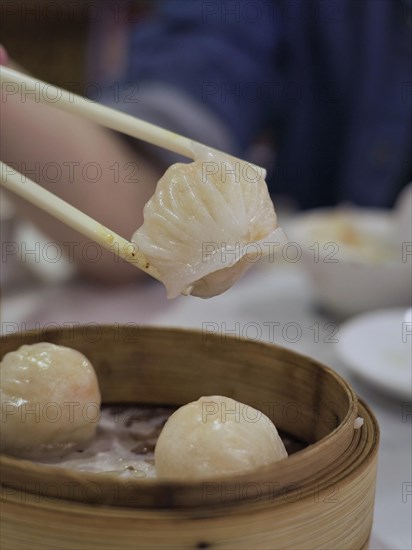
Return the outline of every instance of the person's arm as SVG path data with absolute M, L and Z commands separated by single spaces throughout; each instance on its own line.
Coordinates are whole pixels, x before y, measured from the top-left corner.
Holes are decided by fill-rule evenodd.
M 128 239 L 143 221 L 143 206 L 153 193 L 156 183 L 162 172 L 160 166 L 131 146 L 122 137 L 94 124 L 49 106 L 43 105 L 18 93 L 11 95 L 3 95 L 1 108 L 0 143 L 1 160 L 26 175 L 65 200 Z M 62 245 L 75 259 L 82 272 L 102 281 L 121 282 L 132 280 L 142 273 L 138 269 L 117 258 L 110 252 L 101 249 L 101 259 L 93 261 L 94 252 L 86 246 L 90 241 L 65 225 L 19 198 L 12 196 L 18 212 L 32 221 L 43 231 Z

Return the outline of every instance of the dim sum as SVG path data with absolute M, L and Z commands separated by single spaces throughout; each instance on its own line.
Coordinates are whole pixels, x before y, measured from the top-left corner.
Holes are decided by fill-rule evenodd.
M 258 168 L 198 145 L 196 161 L 186 164 L 178 163 L 171 166 L 159 181 L 154 195 L 144 207 L 144 224 L 132 235 L 132 241 L 160 273 L 170 299 L 182 294 L 189 294 L 205 298 L 217 295 L 227 290 L 261 257 L 272 254 L 286 242 L 285 234 L 277 225 L 277 218 L 263 175 Z
M 288 456 L 283 443 L 273 423 L 260 411 L 229 398 L 221 396 L 202 397 L 202 398 L 179 408 L 167 421 L 158 439 L 155 451 L 155 464 L 157 477 L 171 479 L 191 479 L 213 477 L 247 472 L 262 466 L 271 464 Z
M 30 345 L 23 345 L 17 350 L 6 354 L 0 364 L 1 386 L 0 394 L 1 406 L 1 449 L 3 453 L 30 458 L 46 456 L 61 455 L 77 446 L 86 443 L 93 437 L 100 414 L 100 392 L 95 372 L 87 358 L 77 350 L 43 342 Z

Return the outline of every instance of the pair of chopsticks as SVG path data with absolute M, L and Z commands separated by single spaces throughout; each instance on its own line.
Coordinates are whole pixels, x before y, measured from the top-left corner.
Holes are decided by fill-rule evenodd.
M 63 89 L 2 66 L 0 70 L 0 81 L 2 85 L 2 91 L 6 96 L 3 101 L 7 100 L 7 94 L 21 93 L 25 86 L 29 90 L 37 90 L 36 99 L 43 103 L 48 104 L 67 112 L 81 116 L 108 128 L 147 142 L 192 159 L 196 158 L 192 148 L 197 144 L 190 139 L 111 108 L 97 103 Z M 137 248 L 134 244 L 127 240 L 37 184 L 4 163 L 0 162 L 0 171 L 1 183 L 4 187 L 52 215 L 77 231 L 118 255 L 155 278 L 161 280 L 159 272 Z

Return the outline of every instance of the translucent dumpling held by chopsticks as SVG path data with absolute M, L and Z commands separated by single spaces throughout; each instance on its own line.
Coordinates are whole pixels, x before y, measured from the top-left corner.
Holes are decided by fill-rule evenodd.
M 172 165 L 158 182 L 155 193 L 144 208 L 144 223 L 132 236 L 132 241 L 160 273 L 170 299 L 182 293 L 207 298 L 220 294 L 228 289 L 261 257 L 272 254 L 286 242 L 285 234 L 277 225 L 277 217 L 261 169 L 218 152 L 197 145 L 195 150 L 196 160 L 188 164 L 180 163 Z

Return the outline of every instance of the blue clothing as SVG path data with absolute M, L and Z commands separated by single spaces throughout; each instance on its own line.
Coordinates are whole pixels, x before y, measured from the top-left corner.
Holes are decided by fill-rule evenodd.
M 305 208 L 334 204 L 345 201 L 372 206 L 391 206 L 401 187 L 411 179 L 412 121 L 412 4 L 410 0 L 281 0 L 175 1 L 169 0 L 156 3 L 156 12 L 135 24 L 131 33 L 129 62 L 125 80 L 164 85 L 182 91 L 223 122 L 234 143 L 233 153 L 241 156 L 260 134 L 270 132 L 276 142 L 276 159 L 269 174 L 273 191 L 291 194 Z

